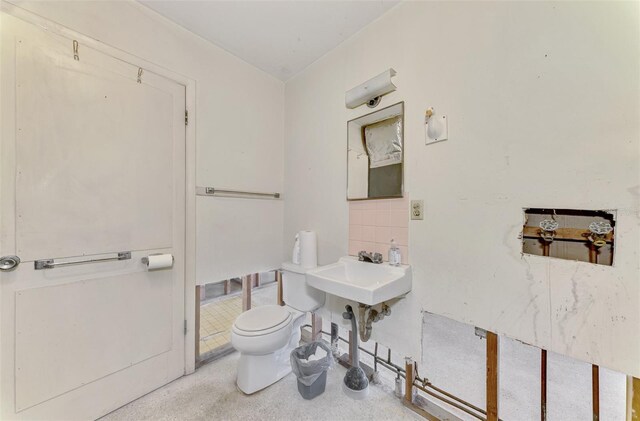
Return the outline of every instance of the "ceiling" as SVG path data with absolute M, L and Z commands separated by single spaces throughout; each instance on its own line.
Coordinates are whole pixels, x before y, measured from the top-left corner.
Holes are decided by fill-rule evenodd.
M 279 79 L 285 81 L 304 69 L 316 60 L 399 3 L 400 0 L 322 1 L 241 1 L 140 0 L 143 4 L 192 32 L 206 39 Z

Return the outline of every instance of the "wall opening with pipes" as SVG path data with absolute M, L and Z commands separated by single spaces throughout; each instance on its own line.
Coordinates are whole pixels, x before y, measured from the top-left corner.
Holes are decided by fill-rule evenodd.
M 524 210 L 524 218 L 522 252 L 527 254 L 559 258 L 609 266 L 613 266 L 614 258 L 614 249 L 615 211 L 529 208 Z

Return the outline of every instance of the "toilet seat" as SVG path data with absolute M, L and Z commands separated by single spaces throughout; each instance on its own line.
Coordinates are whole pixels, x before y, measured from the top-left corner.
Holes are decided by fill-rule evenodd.
M 236 318 L 233 327 L 233 331 L 239 335 L 249 337 L 266 335 L 277 331 L 287 327 L 292 320 L 292 314 L 285 307 L 274 305 L 267 305 L 248 310 Z
M 290 339 L 293 331 L 293 316 L 289 310 L 285 307 L 269 305 L 255 308 L 242 313 L 236 320 L 232 328 L 231 341 L 232 344 L 239 352 L 251 355 L 261 355 L 271 353 L 285 346 Z

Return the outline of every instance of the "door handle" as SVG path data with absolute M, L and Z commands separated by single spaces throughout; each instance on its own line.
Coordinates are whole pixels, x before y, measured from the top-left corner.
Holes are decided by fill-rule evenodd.
M 20 263 L 20 258 L 17 256 L 13 255 L 10 255 L 6 256 L 0 257 L 0 271 L 6 272 L 9 271 L 15 270 Z

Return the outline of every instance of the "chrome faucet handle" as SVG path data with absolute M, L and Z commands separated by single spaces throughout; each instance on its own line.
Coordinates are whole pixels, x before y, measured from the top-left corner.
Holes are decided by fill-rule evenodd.
M 377 252 L 371 253 L 367 252 L 363 250 L 358 253 L 358 259 L 359 261 L 375 263 L 378 264 L 382 263 L 383 259 L 382 254 Z

